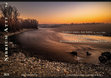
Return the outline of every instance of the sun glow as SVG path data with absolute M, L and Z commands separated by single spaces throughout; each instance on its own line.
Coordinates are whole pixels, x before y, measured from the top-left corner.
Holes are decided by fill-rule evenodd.
M 20 7 L 21 11 L 21 16 L 19 17 L 24 18 L 31 18 L 36 19 L 38 20 L 40 24 L 54 24 L 69 23 L 111 23 L 111 2 L 71 2 L 73 3 L 65 2 L 67 3 L 57 2 L 59 3 L 55 2 L 51 3 L 52 2 L 46 3 L 44 1 L 44 6 L 42 2 L 40 3 L 39 2 L 38 5 L 41 4 L 42 5 L 41 7 L 34 4 L 37 4 L 37 3 L 33 4 L 35 3 L 30 3 L 31 8 L 27 9 L 25 5 L 22 10 Z M 35 5 L 36 7 L 31 6 L 32 4 Z M 21 6 L 17 6 L 18 8 Z M 26 4 L 27 6 L 27 3 Z

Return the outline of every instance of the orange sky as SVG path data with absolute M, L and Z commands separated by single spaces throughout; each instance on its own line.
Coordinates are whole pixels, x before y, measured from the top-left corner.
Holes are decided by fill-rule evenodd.
M 16 2 L 14 6 L 15 6 L 20 10 L 20 14 L 21 16 L 19 17 L 26 18 L 33 18 L 38 20 L 40 24 L 53 24 L 70 23 L 93 23 L 91 22 L 100 23 L 111 23 L 111 2 L 37 2 L 33 3 L 33 2 L 29 4 L 29 3 L 24 2 L 23 4 L 23 2 L 19 3 Z M 12 4 L 11 2 L 10 4 Z M 31 7 L 28 7 L 29 6 Z

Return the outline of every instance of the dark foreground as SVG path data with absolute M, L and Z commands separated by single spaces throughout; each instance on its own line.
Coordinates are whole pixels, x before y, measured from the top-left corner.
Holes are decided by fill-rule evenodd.
M 61 77 L 65 76 L 66 77 L 71 76 L 75 77 L 79 76 L 84 77 L 94 76 L 103 77 L 110 77 L 111 75 L 111 67 L 108 65 L 101 65 L 103 64 L 97 65 L 90 64 L 80 63 L 75 63 L 73 64 L 60 62 L 56 62 L 52 61 L 52 62 L 46 60 L 42 60 L 34 57 L 26 57 L 23 53 L 19 52 L 21 53 L 15 53 L 11 56 L 10 57 L 9 61 L 8 62 L 4 62 L 3 60 L 3 56 L 0 57 L 0 76 L 4 76 L 2 75 L 7 72 L 8 73 L 9 73 L 11 77 L 22 77 L 20 76 L 25 77 L 56 77 L 63 76 Z M 2 54 L 1 51 L 0 53 Z

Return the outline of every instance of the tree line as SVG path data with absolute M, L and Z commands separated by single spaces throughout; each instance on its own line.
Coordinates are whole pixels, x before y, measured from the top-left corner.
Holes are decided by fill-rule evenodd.
M 7 19 L 8 23 L 7 21 L 8 27 L 8 31 L 11 32 L 15 32 L 21 30 L 25 28 L 26 29 L 38 29 L 38 21 L 34 19 L 25 19 L 19 18 L 20 14 L 18 11 L 18 9 L 14 6 L 9 5 L 6 7 L 5 8 L 5 4 L 1 4 L 0 7 L 0 31 L 4 31 L 5 27 L 5 17 L 9 18 Z

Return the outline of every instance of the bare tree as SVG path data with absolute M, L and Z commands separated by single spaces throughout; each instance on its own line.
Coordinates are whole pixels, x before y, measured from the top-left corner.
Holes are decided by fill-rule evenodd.
M 0 7 L 1 14 L 2 18 L 3 18 L 7 17 L 8 19 L 9 31 L 13 31 L 14 29 L 14 31 L 19 30 L 18 21 L 18 16 L 20 15 L 16 7 L 9 5 L 6 7 L 5 8 L 5 4 L 1 4 Z
M 34 29 L 38 29 L 38 21 L 34 19 L 28 19 L 22 20 L 24 19 L 19 19 L 18 16 L 20 15 L 16 7 L 9 5 L 6 7 L 5 8 L 5 4 L 1 4 L 3 5 L 0 5 L 0 10 L 2 19 L 0 19 L 0 29 L 2 27 L 3 30 L 4 28 L 3 22 L 5 17 L 9 18 L 8 19 L 8 22 L 9 32 L 14 32 L 24 28 L 26 28 L 30 29 L 30 28 Z M 2 22 L 2 23 L 1 24 L 1 22 Z M 1 25 L 2 25 L 2 26 L 1 27 Z
M 0 10 L 2 15 L 2 17 L 8 17 L 10 19 L 17 19 L 17 18 L 19 15 L 19 13 L 16 7 L 8 5 L 9 6 L 5 7 L 5 4 L 1 4 L 0 6 Z

